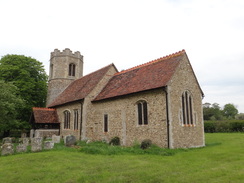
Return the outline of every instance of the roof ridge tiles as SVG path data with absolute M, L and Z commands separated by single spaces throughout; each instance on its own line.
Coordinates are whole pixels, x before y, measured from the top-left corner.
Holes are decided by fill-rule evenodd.
M 151 61 L 147 62 L 143 64 L 138 65 L 128 69 L 120 71 L 120 72 L 115 73 L 115 75 L 119 75 L 125 73 L 136 69 L 139 68 L 155 63 L 159 62 L 160 61 L 167 60 L 167 59 L 175 57 L 180 55 L 186 52 L 185 51 L 183 48 L 183 50 L 176 52 L 172 54 L 167 55 L 163 57 L 161 57 L 157 59 L 155 59 Z
M 39 107 L 33 107 L 33 110 L 43 110 L 50 111 L 54 111 L 57 110 L 53 108 Z

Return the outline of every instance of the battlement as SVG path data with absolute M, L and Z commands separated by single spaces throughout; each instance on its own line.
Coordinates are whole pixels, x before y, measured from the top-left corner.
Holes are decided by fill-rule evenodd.
M 84 57 L 79 53 L 81 52 L 77 51 L 73 53 L 69 48 L 66 48 L 62 51 L 61 51 L 57 49 L 56 49 L 52 52 L 51 53 L 51 59 L 52 57 L 63 56 L 69 56 L 81 59 Z

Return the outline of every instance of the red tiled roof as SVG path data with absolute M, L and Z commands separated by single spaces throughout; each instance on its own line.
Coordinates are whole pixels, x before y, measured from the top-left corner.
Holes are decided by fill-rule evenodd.
M 104 76 L 111 66 L 115 66 L 112 64 L 98 70 L 83 77 L 74 81 L 57 97 L 48 107 L 52 107 L 75 101 L 77 101 L 83 99 L 89 94 L 102 78 Z
M 48 108 L 43 108 L 33 107 L 33 114 L 35 123 L 59 123 L 58 117 L 57 114 L 56 109 Z
M 187 53 L 183 50 L 176 53 L 163 57 L 141 65 L 125 70 L 115 74 L 101 92 L 94 100 L 95 101 L 103 100 L 104 99 L 116 97 L 147 90 L 154 89 L 166 86 L 169 80 L 170 80 L 183 56 Z

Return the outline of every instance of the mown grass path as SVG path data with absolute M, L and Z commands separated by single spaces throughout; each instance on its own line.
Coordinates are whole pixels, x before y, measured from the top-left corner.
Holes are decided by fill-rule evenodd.
M 201 182 L 208 183 L 216 182 L 217 183 L 240 183 L 244 182 L 244 133 L 215 133 L 213 134 L 206 134 L 206 148 L 200 148 L 184 151 L 177 151 L 173 156 L 148 155 L 144 154 L 140 155 L 131 154 L 115 155 L 93 155 L 83 153 L 76 149 L 65 149 L 48 151 L 37 153 L 32 153 L 20 154 L 4 157 L 0 155 L 0 183 L 26 183 L 35 182 L 48 183 L 63 182 L 67 183 L 80 182 L 137 182 L 174 182 L 197 183 Z

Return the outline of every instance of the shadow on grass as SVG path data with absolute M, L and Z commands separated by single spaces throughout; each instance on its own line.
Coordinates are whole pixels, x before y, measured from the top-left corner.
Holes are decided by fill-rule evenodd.
M 206 147 L 218 146 L 222 144 L 223 143 L 217 142 L 213 142 L 215 143 L 206 143 Z

